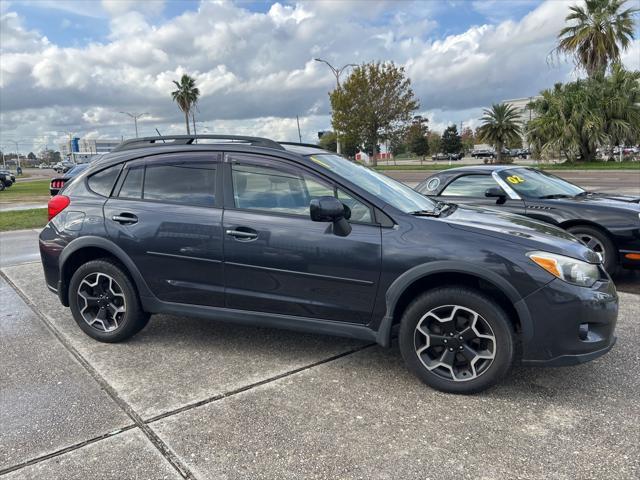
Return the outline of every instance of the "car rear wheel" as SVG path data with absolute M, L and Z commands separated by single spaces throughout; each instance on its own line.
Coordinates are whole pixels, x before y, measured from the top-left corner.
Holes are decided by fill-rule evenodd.
M 3 181 L 0 181 L 0 191 L 3 191 L 5 189 L 5 185 Z
M 505 375 L 513 362 L 514 352 L 513 330 L 506 314 L 494 301 L 472 289 L 453 287 L 445 287 L 429 291 L 416 298 L 406 310 L 401 321 L 399 344 L 403 358 L 409 370 L 430 386 L 443 392 L 466 394 L 478 392 L 489 388 Z
M 595 228 L 584 225 L 578 225 L 573 227 L 568 228 L 567 231 L 574 235 L 592 250 L 601 255 L 603 259 L 603 265 L 606 271 L 611 275 L 615 272 L 617 265 L 617 252 L 613 244 L 606 234 Z
M 142 310 L 136 289 L 126 273 L 115 263 L 107 259 L 101 259 L 88 262 L 80 267 L 73 275 L 69 287 L 69 302 L 74 319 L 80 328 L 88 335 L 97 340 L 110 343 L 122 341 L 134 335 L 144 328 L 148 322 L 150 315 Z

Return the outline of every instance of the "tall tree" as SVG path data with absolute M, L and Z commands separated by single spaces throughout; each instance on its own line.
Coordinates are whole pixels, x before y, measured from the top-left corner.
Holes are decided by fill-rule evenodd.
M 319 139 L 318 144 L 321 148 L 329 151 L 336 152 L 337 150 L 337 137 L 334 131 L 324 131 Z
M 502 149 L 508 143 L 521 135 L 521 128 L 519 124 L 519 117 L 518 110 L 514 107 L 508 104 L 503 103 L 501 104 L 495 104 L 489 109 L 484 109 L 484 115 L 481 119 L 482 123 L 478 130 L 480 140 L 489 143 L 495 147 L 497 160 L 498 164 L 502 162 Z
M 421 162 L 424 161 L 425 157 L 429 152 L 429 143 L 427 137 L 429 132 L 428 125 L 428 119 L 418 115 L 413 120 L 408 128 L 406 138 L 408 147 L 411 152 L 421 158 Z
M 461 138 L 457 130 L 457 126 L 454 124 L 445 129 L 442 136 L 442 149 L 444 153 L 455 154 L 459 153 L 462 148 L 462 143 Z
M 186 74 L 183 74 L 179 82 L 175 81 L 172 82 L 176 85 L 177 89 L 171 93 L 173 100 L 177 103 L 179 108 L 185 115 L 185 122 L 187 134 L 190 135 L 189 117 L 191 110 L 196 104 L 200 95 L 200 91 L 195 85 L 195 79 Z
M 469 127 L 465 127 L 461 132 L 461 136 L 462 146 L 465 153 L 473 150 L 475 143 L 475 139 L 473 130 Z
M 432 131 L 428 131 L 427 138 L 429 147 L 429 151 L 435 154 L 439 153 L 441 150 L 441 143 L 442 139 L 440 133 Z
M 585 70 L 590 78 L 598 74 L 604 74 L 611 64 L 619 63 L 621 53 L 627 49 L 634 38 L 634 16 L 639 10 L 635 8 L 625 8 L 627 0 L 585 0 L 584 5 L 574 5 L 570 7 L 570 12 L 565 19 L 569 24 L 561 30 L 558 36 L 559 42 L 556 52 L 573 56 L 577 65 Z
M 395 133 L 403 129 L 409 121 L 412 113 L 420 106 L 402 67 L 396 67 L 393 62 L 385 63 L 378 62 L 365 64 L 355 67 L 343 85 L 330 93 L 330 97 L 333 114 L 332 122 L 334 129 L 364 144 L 367 149 L 372 152 L 373 165 L 377 164 L 376 156 L 380 142 L 389 139 Z
M 640 71 L 629 72 L 616 65 L 610 77 L 605 77 L 601 74 L 592 79 L 581 80 L 566 84 L 556 84 L 553 88 L 541 92 L 541 99 L 534 102 L 534 110 L 538 115 L 528 124 L 527 131 L 528 139 L 535 149 L 549 155 L 560 154 L 570 161 L 580 160 L 593 161 L 596 157 L 596 151 L 599 146 L 612 145 L 628 142 L 633 143 L 640 140 Z

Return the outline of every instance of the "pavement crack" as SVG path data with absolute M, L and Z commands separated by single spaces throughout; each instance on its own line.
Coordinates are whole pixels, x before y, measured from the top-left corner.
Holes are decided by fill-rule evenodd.
M 172 453 L 168 446 L 162 440 L 135 411 L 100 374 L 81 354 L 55 327 L 33 302 L 32 302 L 2 270 L 0 270 L 0 275 L 16 292 L 19 296 L 43 322 L 48 329 L 54 336 L 93 378 L 105 392 L 130 418 L 133 422 L 145 435 L 161 454 L 183 478 L 191 480 L 195 478 L 186 465 L 183 464 L 177 456 Z M 49 457 L 45 456 L 40 459 L 35 459 L 31 462 L 37 463 Z M 61 451 L 62 453 L 50 454 L 56 456 L 67 452 Z M 70 448 L 70 451 L 81 447 Z
M 332 356 L 310 364 L 270 377 L 266 379 L 231 390 L 181 407 L 155 416 L 145 420 L 145 424 L 150 424 L 159 420 L 211 403 L 230 397 L 235 395 L 276 381 L 336 360 L 374 346 L 374 342 Z
M 130 430 L 136 428 L 136 425 L 132 424 L 127 426 L 122 427 L 117 430 L 74 444 L 53 452 L 37 457 L 28 460 L 20 463 L 0 470 L 0 476 L 4 475 L 31 465 L 68 453 L 108 438 Z

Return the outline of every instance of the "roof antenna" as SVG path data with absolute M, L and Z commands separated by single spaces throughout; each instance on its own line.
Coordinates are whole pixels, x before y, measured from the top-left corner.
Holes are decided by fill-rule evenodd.
M 158 134 L 158 136 L 162 137 L 161 133 L 159 132 L 158 128 L 155 128 L 155 129 Z M 167 142 L 163 139 L 162 138 L 163 143 L 165 143 Z

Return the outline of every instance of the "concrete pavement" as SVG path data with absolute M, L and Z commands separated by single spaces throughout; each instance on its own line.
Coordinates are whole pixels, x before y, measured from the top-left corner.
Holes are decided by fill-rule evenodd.
M 39 261 L 40 258 L 38 246 L 38 236 L 41 229 L 29 229 L 27 230 L 22 230 L 6 232 L 0 232 L 0 267 L 23 263 Z
M 8 311 L 22 319 L 22 324 L 2 318 L 2 338 L 18 344 L 15 359 L 39 353 L 55 357 L 21 367 L 2 358 L 1 400 L 10 405 L 11 416 L 24 416 L 24 420 L 1 421 L 0 428 L 13 452 L 0 469 L 12 480 L 26 478 L 228 478 L 429 478 L 438 479 L 587 478 L 636 479 L 640 474 L 640 424 L 633 420 L 640 417 L 640 358 L 636 353 L 640 335 L 640 296 L 622 293 L 618 328 L 619 342 L 611 353 L 589 364 L 561 369 L 516 368 L 502 384 L 481 395 L 451 396 L 430 389 L 406 372 L 396 347 L 390 350 L 347 340 L 167 316 L 154 316 L 146 329 L 130 341 L 115 345 L 97 343 L 80 332 L 70 314 L 44 286 L 39 264 L 23 264 L 2 269 L 39 316 L 14 297 Z M 63 424 L 74 438 L 29 425 L 34 418 L 38 426 Z M 39 392 L 30 403 L 16 401 L 33 390 Z M 65 382 L 65 396 L 56 390 L 59 381 Z M 3 300 L 11 291 L 2 290 Z

